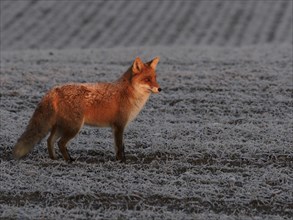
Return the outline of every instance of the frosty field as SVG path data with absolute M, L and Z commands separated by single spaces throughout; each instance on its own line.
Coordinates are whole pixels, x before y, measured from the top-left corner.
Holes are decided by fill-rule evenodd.
M 270 1 L 264 0 L 204 1 L 125 1 L 70 1 L 0 0 L 0 171 L 0 219 L 131 219 L 262 220 L 293 219 L 293 121 L 292 16 L 293 0 Z M 162 92 L 152 96 L 136 120 L 125 131 L 126 164 L 115 162 L 112 133 L 110 129 L 89 127 L 84 127 L 68 147 L 71 155 L 78 159 L 73 163 L 66 163 L 59 153 L 59 160 L 49 160 L 45 138 L 24 160 L 14 161 L 11 155 L 12 148 L 23 131 L 41 97 L 54 85 L 70 82 L 114 81 L 129 67 L 136 56 L 141 56 L 144 61 L 160 56 L 157 73 Z
M 292 123 L 293 119 L 292 94 L 292 44 L 284 44 L 277 46 L 267 45 L 235 48 L 223 47 L 147 47 L 77 50 L 1 51 L 1 70 L 0 93 L 1 101 L 0 164 L 0 219 L 7 219 L 267 219 L 290 219 L 293 215 L 293 178 Z M 57 84 L 72 82 L 112 81 L 121 75 L 128 67 L 136 56 L 141 56 L 144 61 L 149 60 L 157 55 L 161 57 L 157 72 L 160 85 L 163 90 L 160 94 L 152 95 L 148 103 L 135 121 L 131 123 L 125 133 L 126 155 L 126 164 L 115 162 L 111 129 L 84 127 L 76 138 L 70 143 L 69 150 L 72 156 L 77 158 L 77 162 L 67 163 L 60 157 L 55 162 L 49 159 L 44 139 L 25 159 L 18 161 L 12 160 L 11 151 L 17 139 L 23 131 L 38 102 L 48 89 Z

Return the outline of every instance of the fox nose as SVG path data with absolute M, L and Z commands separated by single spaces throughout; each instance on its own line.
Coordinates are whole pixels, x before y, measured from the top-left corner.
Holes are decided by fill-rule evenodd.
M 161 92 L 163 90 L 160 88 L 158 88 L 158 92 Z

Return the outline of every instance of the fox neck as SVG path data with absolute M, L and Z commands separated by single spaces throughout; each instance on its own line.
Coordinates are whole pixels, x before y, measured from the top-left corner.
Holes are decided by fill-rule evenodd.
M 128 119 L 128 123 L 135 119 L 136 117 L 142 109 L 146 103 L 150 95 L 149 93 L 146 93 L 142 94 L 134 94 L 134 96 L 129 99 L 129 100 L 131 104 L 131 108 L 130 110 Z
M 123 85 L 124 89 L 124 91 L 127 91 L 126 97 L 127 95 L 128 102 L 130 106 L 129 107 L 128 117 L 127 124 L 136 118 L 136 117 L 142 109 L 146 103 L 151 93 L 143 91 L 137 88 L 135 88 L 131 82 L 132 75 L 130 70 L 128 70 L 118 81 L 118 83 Z

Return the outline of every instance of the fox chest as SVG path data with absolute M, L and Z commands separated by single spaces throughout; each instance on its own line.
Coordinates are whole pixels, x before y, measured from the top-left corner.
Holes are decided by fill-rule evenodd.
M 143 97 L 142 97 L 138 99 L 132 101 L 132 103 L 131 107 L 129 111 L 128 119 L 127 123 L 128 123 L 134 120 L 142 109 L 146 103 L 149 97 L 150 96 L 145 96 Z

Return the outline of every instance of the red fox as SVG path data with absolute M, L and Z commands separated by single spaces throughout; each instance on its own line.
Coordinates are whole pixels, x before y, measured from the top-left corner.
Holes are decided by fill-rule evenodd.
M 158 56 L 149 62 L 143 63 L 141 59 L 137 57 L 130 68 L 116 81 L 112 83 L 85 83 L 67 84 L 55 87 L 48 92 L 41 100 L 32 116 L 26 129 L 19 139 L 14 147 L 13 152 L 14 158 L 19 159 L 28 154 L 39 141 L 40 141 L 50 132 L 47 142 L 48 152 L 51 159 L 56 159 L 54 144 L 58 140 L 58 145 L 63 157 L 67 161 L 73 161 L 67 150 L 67 144 L 71 139 L 75 137 L 83 125 L 103 127 L 111 127 L 113 132 L 114 137 L 116 160 L 124 162 L 125 158 L 123 135 L 124 130 L 129 122 L 130 122 L 136 117 L 143 107 L 148 99 L 151 93 L 157 93 L 161 91 L 156 79 L 156 67 L 159 61 Z

